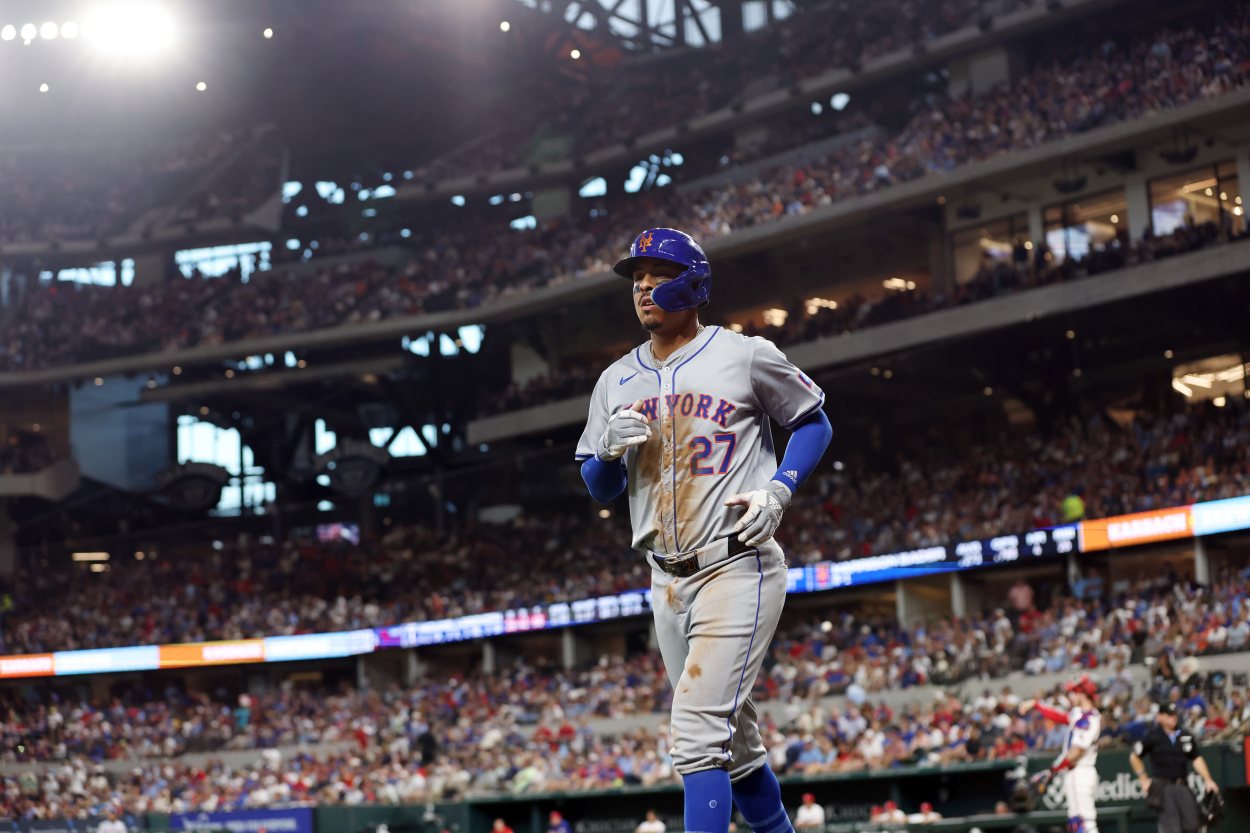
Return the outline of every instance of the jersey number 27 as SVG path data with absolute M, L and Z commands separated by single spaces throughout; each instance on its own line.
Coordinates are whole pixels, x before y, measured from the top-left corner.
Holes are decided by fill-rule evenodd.
M 723 474 L 729 470 L 736 445 L 736 433 L 715 433 L 711 438 L 704 436 L 694 436 L 689 443 L 689 447 L 695 452 L 691 457 L 691 473 L 696 476 Z M 707 460 L 719 447 L 724 448 L 719 465 Z M 709 461 L 705 466 L 704 461 Z

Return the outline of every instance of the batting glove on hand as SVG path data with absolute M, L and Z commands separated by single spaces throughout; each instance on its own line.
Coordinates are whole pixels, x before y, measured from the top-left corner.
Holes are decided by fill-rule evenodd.
M 1029 782 L 1032 787 L 1039 792 L 1045 789 L 1052 777 L 1053 773 L 1049 770 L 1043 770 L 1029 777 Z
M 650 438 L 651 432 L 646 416 L 639 411 L 643 404 L 640 399 L 625 409 L 612 415 L 600 441 L 600 447 L 596 456 L 603 461 L 611 461 L 620 459 L 630 447 L 643 444 Z
M 784 512 L 791 503 L 792 493 L 785 485 L 777 481 L 770 481 L 766 487 L 751 492 L 736 494 L 725 501 L 726 506 L 747 506 L 746 511 L 734 526 L 734 532 L 739 533 L 738 539 L 749 546 L 757 546 L 772 537 L 779 526 Z

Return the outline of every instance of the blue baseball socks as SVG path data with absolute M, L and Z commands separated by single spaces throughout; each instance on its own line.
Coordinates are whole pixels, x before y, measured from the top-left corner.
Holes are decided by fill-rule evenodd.
M 686 833 L 728 833 L 732 807 L 732 794 L 729 773 L 722 769 L 707 769 L 684 775 L 685 807 L 684 816 Z
M 763 766 L 731 785 L 734 802 L 754 833 L 795 833 L 787 813 L 782 803 L 779 784 L 767 761 Z

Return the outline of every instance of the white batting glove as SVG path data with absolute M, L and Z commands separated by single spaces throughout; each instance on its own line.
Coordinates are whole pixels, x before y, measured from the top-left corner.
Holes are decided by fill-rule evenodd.
M 622 457 L 628 448 L 645 443 L 651 437 L 651 430 L 646 416 L 638 410 L 643 406 L 642 400 L 638 400 L 627 408 L 612 415 L 600 441 L 600 447 L 596 456 L 602 461 L 614 461 Z
M 734 495 L 725 501 L 726 506 L 747 506 L 746 511 L 734 526 L 734 532 L 739 533 L 738 539 L 749 546 L 758 546 L 773 536 L 779 526 L 784 512 L 790 504 L 793 493 L 783 484 L 777 481 L 770 481 L 766 487 L 753 491 Z

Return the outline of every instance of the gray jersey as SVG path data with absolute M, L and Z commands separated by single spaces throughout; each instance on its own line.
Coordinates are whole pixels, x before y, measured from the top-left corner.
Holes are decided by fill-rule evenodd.
M 645 343 L 610 365 L 599 378 L 591 400 L 587 424 L 576 449 L 578 461 L 594 456 L 611 415 L 641 399 L 653 432 L 646 443 L 630 448 L 625 456 L 634 547 L 669 554 L 692 551 L 730 534 L 743 509 L 723 506 L 729 496 L 763 487 L 776 474 L 777 462 L 772 440 L 771 421 L 788 428 L 816 411 L 824 402 L 824 393 L 771 342 L 759 337 L 746 337 L 720 327 L 710 327 L 662 363 L 657 363 Z M 794 488 L 793 476 L 786 484 Z

